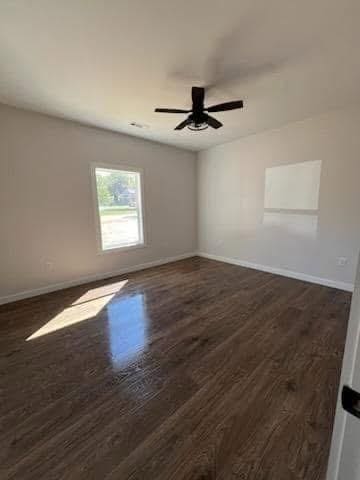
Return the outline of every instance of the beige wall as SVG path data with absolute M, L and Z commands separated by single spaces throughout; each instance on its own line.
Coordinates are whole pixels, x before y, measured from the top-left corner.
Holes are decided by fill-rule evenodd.
M 290 124 L 278 129 L 247 137 L 200 153 L 198 167 L 199 250 L 204 253 L 273 268 L 291 271 L 321 279 L 328 279 L 346 287 L 353 283 L 360 244 L 360 108 L 334 111 L 318 117 Z M 347 257 L 348 263 L 344 266 L 337 266 L 338 257 Z M 312 179 L 319 173 L 319 186 Z
M 102 275 L 138 265 L 194 252 L 197 248 L 204 253 L 233 260 L 297 273 L 334 282 L 345 288 L 353 283 L 360 242 L 359 193 L 358 184 L 360 176 L 360 108 L 340 110 L 232 142 L 200 153 L 198 163 L 198 208 L 196 208 L 196 154 L 179 149 L 0 105 L 0 301 L 25 291 L 44 288 L 90 276 Z M 120 253 L 98 254 L 89 164 L 93 162 L 133 165 L 144 168 L 146 229 L 149 247 Z M 344 266 L 337 266 L 337 257 L 347 257 L 348 263 Z M 319 174 L 319 186 L 313 179 Z
M 0 299 L 18 293 L 93 275 L 116 271 L 120 269 L 192 252 L 196 249 L 196 155 L 191 152 L 138 139 L 0 105 L 0 216 L 1 220 L 0 249 Z M 133 165 L 144 169 L 144 201 L 148 247 L 119 253 L 97 254 L 97 248 L 90 171 L 91 162 Z

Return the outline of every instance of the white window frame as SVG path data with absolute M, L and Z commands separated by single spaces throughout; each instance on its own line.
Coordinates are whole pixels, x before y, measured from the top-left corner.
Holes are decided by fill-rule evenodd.
M 95 218 L 96 234 L 97 250 L 99 254 L 103 254 L 116 253 L 135 249 L 144 248 L 147 246 L 146 239 L 145 216 L 144 207 L 144 171 L 142 168 L 119 164 L 99 163 L 91 163 L 91 181 L 92 187 L 93 205 Z M 96 173 L 96 169 L 105 169 L 119 171 L 124 171 L 138 173 L 139 175 L 139 183 L 137 209 L 139 222 L 138 223 L 140 242 L 133 244 L 104 249 L 102 241 L 101 223 L 100 212 L 97 189 Z

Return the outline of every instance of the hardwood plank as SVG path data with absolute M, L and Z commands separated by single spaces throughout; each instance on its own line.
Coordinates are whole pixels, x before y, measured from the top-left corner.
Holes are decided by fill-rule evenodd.
M 1 478 L 8 479 L 151 479 L 168 480 L 233 479 L 324 480 L 343 352 L 351 295 L 337 290 L 254 270 L 195 257 L 179 262 L 77 287 L 0 307 L 0 458 Z

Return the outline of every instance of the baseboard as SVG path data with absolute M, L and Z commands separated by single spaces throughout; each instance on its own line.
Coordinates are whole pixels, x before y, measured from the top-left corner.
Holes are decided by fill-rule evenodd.
M 353 292 L 354 288 L 354 284 L 343 282 L 333 280 L 314 276 L 303 273 L 291 271 L 286 269 L 277 268 L 265 265 L 239 260 L 240 259 L 226 257 L 210 254 L 203 252 L 198 252 L 197 255 L 201 257 L 245 267 L 262 271 L 276 274 L 317 284 L 331 287 L 346 291 Z
M 60 283 L 58 283 L 32 290 L 23 291 L 12 295 L 0 297 L 0 305 L 25 299 L 67 288 L 113 277 L 120 275 L 142 270 L 193 257 L 197 255 L 197 253 L 193 252 L 165 258 L 116 270 L 111 272 L 94 274 L 86 276 Z
M 77 279 L 50 285 L 36 289 L 24 291 L 12 295 L 0 297 L 0 305 L 13 302 L 24 299 L 33 297 L 63 289 L 117 276 L 124 274 L 142 270 L 192 257 L 197 256 L 254 269 L 284 276 L 335 288 L 342 290 L 353 292 L 354 288 L 354 284 L 332 280 L 305 274 L 254 263 L 240 260 L 235 258 L 224 257 L 203 252 L 192 252 L 149 262 L 128 267 L 109 272 L 89 275 Z

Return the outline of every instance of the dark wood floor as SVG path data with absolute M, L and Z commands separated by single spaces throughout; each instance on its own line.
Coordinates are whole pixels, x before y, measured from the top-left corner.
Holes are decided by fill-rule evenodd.
M 0 466 L 2 479 L 32 479 L 203 480 L 207 479 L 278 480 L 324 480 L 349 310 L 350 294 L 333 289 L 209 260 L 195 258 L 121 277 L 95 283 L 0 307 Z

